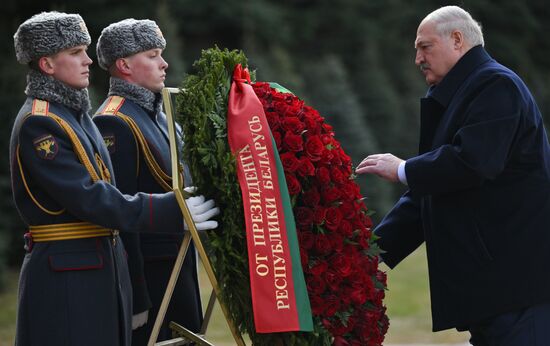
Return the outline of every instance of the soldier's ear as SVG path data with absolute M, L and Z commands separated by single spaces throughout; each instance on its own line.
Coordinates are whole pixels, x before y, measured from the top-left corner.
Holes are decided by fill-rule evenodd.
M 39 58 L 38 62 L 38 66 L 42 72 L 48 75 L 53 75 L 55 71 L 54 70 L 54 64 L 52 60 L 52 57 L 46 56 Z
M 131 70 L 128 60 L 124 58 L 120 58 L 115 61 L 115 63 L 116 67 L 119 72 L 124 75 L 130 75 L 132 71 Z

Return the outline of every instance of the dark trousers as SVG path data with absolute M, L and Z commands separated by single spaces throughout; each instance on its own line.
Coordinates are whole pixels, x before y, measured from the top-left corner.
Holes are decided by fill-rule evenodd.
M 550 304 L 545 304 L 526 308 L 516 311 L 503 314 L 491 319 L 484 323 L 474 326 L 469 329 L 471 336 L 470 343 L 475 346 L 550 346 Z

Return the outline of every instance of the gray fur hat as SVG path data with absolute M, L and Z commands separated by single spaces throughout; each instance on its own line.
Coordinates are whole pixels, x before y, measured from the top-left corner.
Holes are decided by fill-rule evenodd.
M 130 18 L 111 24 L 102 30 L 102 32 L 98 40 L 96 53 L 100 67 L 106 70 L 120 58 L 124 58 L 143 51 L 156 48 L 164 49 L 167 45 L 160 29 L 154 21 L 150 20 L 138 20 Z
M 84 21 L 80 15 L 53 11 L 51 12 L 43 12 L 33 16 L 21 24 L 14 35 L 14 42 L 17 61 L 22 64 L 26 64 L 39 58 L 45 56 L 50 56 L 64 49 L 82 45 L 88 45 L 92 42 Z

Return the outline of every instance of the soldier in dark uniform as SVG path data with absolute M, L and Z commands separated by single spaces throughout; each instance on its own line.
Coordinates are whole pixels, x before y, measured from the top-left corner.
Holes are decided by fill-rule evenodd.
M 109 96 L 97 110 L 94 120 L 108 146 L 119 188 L 125 193 L 133 194 L 139 192 L 160 193 L 171 189 L 171 165 L 166 116 L 162 111 L 161 93 L 168 65 L 162 56 L 166 43 L 159 28 L 154 21 L 127 19 L 110 25 L 103 30 L 96 47 L 99 65 L 111 73 Z M 133 345 L 146 345 L 162 300 L 182 238 L 181 234 L 128 234 L 122 235 L 129 256 L 128 260 L 134 295 Z M 172 337 L 167 322 L 175 321 L 195 332 L 199 332 L 202 319 L 202 312 L 197 277 L 196 253 L 192 244 L 187 254 L 158 339 L 163 341 Z M 198 229 L 211 229 L 213 225 L 205 224 L 197 225 Z M 188 184 L 190 179 L 187 169 L 183 167 L 185 180 Z
M 27 98 L 15 120 L 10 142 L 10 160 L 13 196 L 20 215 L 29 228 L 26 238 L 27 249 L 20 275 L 16 339 L 17 346 L 64 345 L 94 346 L 103 345 L 130 345 L 132 300 L 130 280 L 125 251 L 116 230 L 135 232 L 142 231 L 182 234 L 184 226 L 180 211 L 173 193 L 124 195 L 114 187 L 113 169 L 107 149 L 100 134 L 88 114 L 90 107 L 88 92 L 90 59 L 85 51 L 92 40 L 80 15 L 55 12 L 37 14 L 21 24 L 14 36 L 15 49 L 18 62 L 29 65 L 26 91 Z M 200 214 L 201 208 L 196 208 L 194 214 Z

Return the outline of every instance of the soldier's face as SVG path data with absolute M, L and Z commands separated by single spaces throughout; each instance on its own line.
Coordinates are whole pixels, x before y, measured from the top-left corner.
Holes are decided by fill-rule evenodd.
M 89 67 L 93 62 L 86 53 L 87 47 L 86 45 L 82 45 L 63 50 L 51 56 L 41 58 L 40 66 L 43 72 L 49 75 L 75 89 L 83 89 L 89 86 Z
M 130 71 L 129 77 L 130 81 L 155 93 L 160 92 L 164 86 L 164 82 L 166 77 L 166 70 L 168 67 L 168 63 L 162 58 L 162 49 L 152 49 L 138 53 L 126 58 L 128 67 Z

